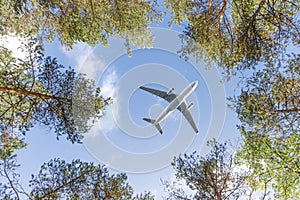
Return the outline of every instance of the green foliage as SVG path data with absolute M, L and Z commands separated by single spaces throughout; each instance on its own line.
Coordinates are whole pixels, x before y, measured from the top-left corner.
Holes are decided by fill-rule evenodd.
M 137 200 L 154 200 L 154 196 L 150 192 L 146 192 L 134 196 L 132 187 L 127 182 L 127 177 L 124 173 L 118 174 L 110 175 L 108 169 L 102 166 L 91 163 L 83 162 L 79 160 L 73 160 L 71 164 L 59 159 L 53 159 L 42 165 L 38 174 L 36 175 L 32 175 L 29 185 L 31 189 L 31 193 L 27 193 L 22 187 L 19 182 L 20 175 L 15 171 L 19 166 L 16 161 L 16 155 L 14 155 L 0 160 L 0 174 L 1 178 L 0 189 L 0 198 L 3 199 L 102 199 L 111 199 L 126 200 L 130 199 Z
M 80 41 L 85 42 L 91 45 L 95 45 L 99 43 L 107 46 L 108 38 L 113 35 L 118 35 L 126 41 L 125 43 L 128 48 L 132 45 L 136 45 L 140 47 L 147 47 L 152 44 L 152 35 L 148 29 L 149 23 L 160 19 L 160 14 L 156 9 L 157 5 L 155 0 L 145 1 L 147 0 L 122 1 L 96 0 L 67 0 L 63 1 L 55 0 L 48 1 L 40 0 L 17 1 L 5 0 L 0 0 L 0 20 L 2 25 L 0 29 L 0 34 L 5 35 L 11 33 L 15 33 L 22 36 L 28 35 L 51 41 L 57 38 L 66 46 L 72 48 L 73 44 Z
M 300 148 L 299 150 L 300 140 L 300 71 L 299 67 L 300 59 L 300 55 L 291 55 L 288 60 L 284 62 L 279 66 L 271 64 L 266 66 L 263 70 L 255 73 L 246 82 L 240 95 L 235 97 L 231 98 L 232 106 L 237 113 L 241 123 L 239 126 L 243 139 L 243 144 L 242 149 L 238 154 L 241 163 L 249 165 L 258 179 L 255 181 L 258 186 L 272 188 L 275 192 L 276 199 L 293 199 L 299 197 L 300 185 Z
M 13 153 L 17 150 L 19 150 L 24 148 L 28 145 L 24 142 L 24 140 L 17 137 L 13 137 L 11 136 L 7 133 L 2 133 L 0 136 L 0 159 L 4 159 L 3 160 L 13 155 Z
M 299 64 L 300 62 L 300 55 L 294 55 L 286 61 L 285 65 L 276 66 L 268 65 L 262 70 L 254 73 L 253 76 L 246 80 L 246 82 L 242 90 L 240 95 L 229 99 L 232 103 L 232 105 L 238 115 L 239 120 L 241 121 L 243 126 L 247 126 L 247 130 L 251 130 L 258 133 L 272 135 L 275 137 L 282 137 L 287 136 L 292 132 L 300 132 L 300 74 Z
M 56 59 L 50 57 L 44 58 L 41 53 L 40 46 L 35 45 L 35 41 L 29 41 L 26 49 L 29 54 L 25 60 L 16 59 L 12 55 L 12 53 L 5 48 L 1 46 L 0 53 L 0 118 L 2 122 L 0 126 L 1 133 L 9 133 L 12 137 L 17 137 L 19 132 L 24 133 L 35 125 L 45 125 L 53 128 L 58 137 L 62 135 L 67 135 L 67 139 L 73 142 L 80 142 L 84 133 L 88 131 L 92 124 L 89 122 L 102 116 L 105 106 L 110 103 L 110 98 L 106 99 L 100 94 L 100 89 L 95 89 L 95 85 L 93 80 L 87 79 L 83 74 L 76 74 L 74 70 L 70 68 L 67 69 L 63 66 L 58 64 Z
M 242 150 L 238 154 L 239 162 L 249 165 L 253 170 L 253 175 L 258 178 L 252 180 L 258 189 L 272 188 L 275 192 L 276 199 L 297 199 L 300 194 L 300 177 L 299 179 L 300 171 L 300 152 L 299 148 L 300 142 L 300 137 L 299 133 L 293 132 L 288 137 L 280 138 L 274 138 L 267 134 L 258 134 L 255 132 L 242 130 L 240 131 L 244 138 L 244 142 Z
M 0 160 L 0 176 L 1 180 L 0 187 L 0 198 L 3 199 L 7 200 L 14 199 L 20 199 L 20 196 L 25 193 L 22 187 L 19 182 L 20 177 L 18 173 L 16 173 L 16 169 L 20 166 L 17 163 L 16 159 L 16 155 L 10 155 L 12 156 L 1 157 Z
M 232 1 L 222 0 L 201 0 L 197 1 L 179 0 L 165 0 L 164 4 L 172 13 L 172 22 L 179 24 L 187 24 L 183 36 L 182 34 L 183 46 L 180 52 L 185 58 L 188 54 L 200 59 L 205 59 L 210 62 L 215 62 L 224 69 L 229 75 L 234 73 L 237 70 L 253 67 L 259 62 L 268 62 L 270 58 L 274 58 L 282 55 L 288 44 L 299 45 L 299 37 L 300 29 L 297 15 L 299 12 L 299 1 L 268 1 L 264 0 L 258 1 L 252 1 L 236 0 Z
M 107 168 L 105 168 L 99 165 L 95 166 L 91 163 L 87 163 L 75 160 L 70 163 L 67 163 L 59 159 L 53 159 L 47 163 L 43 164 L 38 175 L 32 175 L 32 179 L 30 181 L 30 186 L 32 190 L 30 194 L 34 199 L 102 199 L 130 199 L 133 193 L 133 189 L 126 182 L 127 178 L 125 174 L 109 175 Z
M 216 199 L 220 200 L 229 199 L 236 199 L 242 195 L 249 188 L 246 179 L 250 174 L 250 172 L 242 169 L 235 165 L 233 161 L 233 155 L 228 152 L 226 143 L 221 144 L 214 140 L 209 142 L 208 141 L 208 146 L 212 147 L 211 151 L 204 157 L 201 157 L 194 152 L 190 155 L 185 154 L 174 159 L 172 163 L 173 168 L 176 170 L 176 182 L 184 181 L 187 186 L 193 191 L 194 195 L 188 197 L 183 189 L 176 189 L 168 182 L 164 183 L 168 192 L 169 197 L 166 199 Z
M 143 192 L 145 193 L 138 194 L 132 199 L 134 200 L 155 200 L 155 196 L 150 193 L 152 192 Z

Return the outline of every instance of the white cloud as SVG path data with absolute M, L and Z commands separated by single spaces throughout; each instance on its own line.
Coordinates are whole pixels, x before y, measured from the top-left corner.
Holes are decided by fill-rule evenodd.
M 76 66 L 75 69 L 80 73 L 87 74 L 87 77 L 93 79 L 97 81 L 102 74 L 106 67 L 105 59 L 101 58 L 98 54 L 95 53 L 94 48 L 84 43 L 76 43 L 70 51 L 65 48 L 61 46 L 61 50 L 73 63 L 74 61 Z M 99 122 L 95 124 L 86 136 L 87 137 L 94 137 L 98 135 L 96 134 L 103 133 L 107 133 L 112 131 L 116 126 L 115 121 L 115 117 L 119 117 L 114 115 L 114 110 L 118 109 L 118 90 L 115 85 L 118 78 L 118 76 L 115 69 L 111 69 L 102 80 L 99 86 L 100 86 L 101 90 L 101 94 L 106 97 L 113 97 L 113 104 L 107 107 L 104 113 Z
M 95 54 L 94 48 L 84 43 L 80 42 L 80 43 L 75 44 L 71 50 L 68 50 L 64 47 L 60 47 L 62 52 L 71 60 L 75 60 L 76 66 L 75 68 L 77 69 L 79 73 L 82 73 L 87 75 L 87 77 L 92 79 L 97 80 L 101 77 L 103 72 L 107 66 L 104 60 L 99 55 Z M 115 86 L 118 77 L 115 69 L 111 69 L 100 84 L 101 92 L 105 97 L 111 97 L 115 98 L 116 89 Z
M 13 52 L 13 56 L 21 59 L 25 59 L 26 55 L 26 53 L 20 49 L 22 42 L 24 42 L 24 39 L 22 39 L 19 37 L 12 35 L 8 35 L 4 36 L 0 36 L 0 41 L 1 41 L 0 45 L 5 47 L 12 51 Z
M 84 133 L 84 137 L 87 138 L 91 137 L 93 138 L 97 136 L 100 132 L 100 128 L 98 124 L 99 123 L 95 123 L 87 133 Z
M 67 49 L 63 46 L 60 47 L 60 49 L 67 57 L 71 59 L 75 59 L 76 63 L 77 63 L 77 67 L 82 65 L 85 60 L 86 60 L 90 53 L 92 53 L 93 49 L 94 48 L 84 43 L 80 42 L 74 45 L 72 49 Z
M 117 97 L 117 90 L 116 86 L 115 86 L 118 79 L 118 77 L 117 73 L 115 69 L 113 69 L 108 72 L 108 75 L 106 75 L 100 85 L 101 91 L 104 96 L 109 97 L 113 97 L 113 98 Z
M 107 133 L 109 133 L 114 130 L 117 126 L 115 120 L 116 120 L 113 114 L 113 110 L 112 105 L 111 105 L 106 108 L 105 113 L 99 121 L 99 131 L 106 134 Z
M 86 137 L 94 137 L 98 135 L 98 134 L 105 133 L 103 134 L 109 133 L 115 129 L 117 127 L 116 122 L 119 116 L 117 115 L 119 107 L 118 100 L 118 88 L 116 87 L 116 83 L 118 79 L 119 78 L 115 69 L 113 69 L 109 71 L 109 72 L 104 78 L 100 85 L 101 90 L 101 94 L 106 97 L 112 97 L 113 99 L 113 104 L 106 107 L 104 114 L 100 119 L 85 136 Z
M 84 43 L 80 42 L 80 43 L 75 44 L 71 50 L 66 49 L 65 47 L 61 47 L 60 49 L 68 58 L 70 60 L 75 63 L 75 69 L 80 73 L 86 74 L 88 78 L 90 78 L 96 80 L 101 76 L 101 74 L 105 68 L 106 67 L 106 63 L 104 61 L 100 56 L 95 54 L 94 47 L 92 47 Z
M 84 62 L 77 65 L 79 66 L 78 68 L 79 72 L 85 74 L 90 78 L 96 80 L 98 80 L 101 76 L 106 66 L 106 63 L 100 58 L 92 52 L 92 53 L 89 54 L 84 61 L 77 61 L 80 62 Z
M 116 122 L 119 118 L 118 112 L 119 110 L 118 92 L 118 88 L 116 85 L 116 83 L 118 79 L 119 78 L 115 69 L 113 69 L 109 71 L 109 72 L 104 78 L 100 85 L 102 95 L 106 97 L 112 97 L 113 101 L 112 105 L 108 106 L 105 111 L 104 116 L 100 119 L 99 124 L 100 122 L 100 131 L 104 132 L 105 133 L 111 132 L 115 127 L 116 129 Z

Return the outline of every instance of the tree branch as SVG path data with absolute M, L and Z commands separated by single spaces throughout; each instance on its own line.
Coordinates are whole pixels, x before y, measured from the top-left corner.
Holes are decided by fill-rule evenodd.
M 64 188 L 70 184 L 74 183 L 76 181 L 85 175 L 83 174 L 79 175 L 81 176 L 76 177 L 68 182 L 63 184 L 59 186 L 53 190 L 52 190 L 45 194 L 41 197 L 38 197 L 38 199 L 43 199 L 51 194 L 58 192 L 60 189 Z
M 300 109 L 296 108 L 292 108 L 294 109 L 281 109 L 269 111 L 274 114 L 281 113 L 289 113 L 293 112 L 300 113 Z
M 9 183 L 10 186 L 14 192 L 18 200 L 20 200 L 20 198 L 19 193 L 17 189 L 14 185 L 12 180 L 11 180 L 7 171 L 7 165 L 6 161 L 7 163 L 6 159 L 4 160 L 3 161 L 3 168 L 4 174 Z
M 227 0 L 224 0 L 223 3 L 222 7 L 219 14 L 220 14 L 219 22 L 218 24 L 219 36 L 221 33 L 221 26 L 225 13 L 227 2 Z
M 61 101 L 69 101 L 69 99 L 61 97 L 58 97 L 54 95 L 52 95 L 41 93 L 35 92 L 19 89 L 14 89 L 6 87 L 4 87 L 0 86 L 0 92 L 7 92 L 13 94 L 25 95 L 35 97 L 39 97 L 39 98 L 43 97 L 49 99 L 53 99 Z

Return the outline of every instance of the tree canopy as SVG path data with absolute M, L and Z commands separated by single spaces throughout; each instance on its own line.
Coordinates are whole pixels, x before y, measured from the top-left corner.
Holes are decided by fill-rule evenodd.
M 283 56 L 287 45 L 298 45 L 300 40 L 299 33 L 299 1 L 281 1 L 259 0 L 251 1 L 235 0 L 231 1 L 223 0 L 198 0 L 194 1 L 184 0 L 165 0 L 164 3 L 167 8 L 171 10 L 172 22 L 178 24 L 185 25 L 185 30 L 182 36 L 184 42 L 181 51 L 182 56 L 192 55 L 198 58 L 203 58 L 215 62 L 221 67 L 225 69 L 227 73 L 232 74 L 237 70 L 256 66 L 258 62 L 266 62 L 273 57 Z
M 300 139 L 300 71 L 299 67 L 300 55 L 293 55 L 286 60 L 284 65 L 276 66 L 268 66 L 261 71 L 255 72 L 247 81 L 240 95 L 230 99 L 233 107 L 237 113 L 241 123 L 239 126 L 243 140 L 243 147 L 239 154 L 239 159 L 241 163 L 247 164 L 251 167 L 262 182 L 268 181 L 268 187 L 274 189 L 277 198 L 290 199 L 295 198 L 299 196 L 300 176 L 300 149 L 299 151 Z
M 1 133 L 15 134 L 17 137 L 20 130 L 23 134 L 35 125 L 45 125 L 53 128 L 58 137 L 65 134 L 71 142 L 80 142 L 83 136 L 83 133 L 87 132 L 91 125 L 89 121 L 102 116 L 104 107 L 109 103 L 109 99 L 105 99 L 100 93 L 100 88 L 96 89 L 93 80 L 87 79 L 84 75 L 75 73 L 74 69 L 65 69 L 65 67 L 57 63 L 56 59 L 49 57 L 44 58 L 40 51 L 40 46 L 36 46 L 35 43 L 29 42 L 26 48 L 29 54 L 25 61 L 13 57 L 11 52 L 5 48 L 0 48 L 0 115 L 1 123 L 0 127 Z
M 287 136 L 292 133 L 300 131 L 299 123 L 300 117 L 300 69 L 299 65 L 300 61 L 300 55 L 293 55 L 279 66 L 268 65 L 263 69 L 255 72 L 251 77 L 247 79 L 241 91 L 241 94 L 230 99 L 234 108 L 238 115 L 239 120 L 241 121 L 243 126 L 247 126 L 247 129 L 262 134 L 266 133 L 278 138 Z
M 246 191 L 251 190 L 250 185 L 247 179 L 251 174 L 250 170 L 245 170 L 234 164 L 234 155 L 228 151 L 227 143 L 222 144 L 217 142 L 216 140 L 208 141 L 208 145 L 213 149 L 205 156 L 198 156 L 195 151 L 189 155 L 185 154 L 181 156 L 174 158 L 172 165 L 176 172 L 175 176 L 176 178 L 176 182 L 184 181 L 191 191 L 192 195 L 187 195 L 185 191 L 180 188 L 175 188 L 176 184 L 165 182 L 164 184 L 168 194 L 167 199 L 215 199 L 219 200 L 232 199 L 237 199 L 245 195 Z
M 17 164 L 15 155 L 0 160 L 0 175 L 6 178 L 7 182 L 0 183 L 0 195 L 1 199 L 48 199 L 99 199 L 103 200 L 107 199 L 116 199 L 125 200 L 129 199 L 138 200 L 154 200 L 154 197 L 149 191 L 141 194 L 135 195 L 132 187 L 127 182 L 127 177 L 124 173 L 118 174 L 110 175 L 108 169 L 100 165 L 94 165 L 93 163 L 83 162 L 79 160 L 74 160 L 69 163 L 60 159 L 53 159 L 42 165 L 38 174 L 37 175 L 33 175 L 29 183 L 31 189 L 30 193 L 25 191 L 19 181 L 19 174 L 16 173 Z
M 16 1 L 6 0 L 0 0 L 0 16 L 1 25 L 0 32 L 3 36 L 12 33 L 23 36 L 38 36 L 39 39 L 45 39 L 49 42 L 57 38 L 65 45 L 71 48 L 74 43 L 81 41 L 93 45 L 99 44 L 108 45 L 108 38 L 113 35 L 118 35 L 125 40 L 125 44 L 129 49 L 131 45 L 136 45 L 140 47 L 147 47 L 152 45 L 152 37 L 151 33 L 148 29 L 149 23 L 160 19 L 160 12 L 156 9 L 157 5 L 155 0 L 146 1 L 146 0 L 121 1 L 115 0 L 111 1 L 105 0 L 96 1 L 92 0 L 67 0 L 63 1 L 55 0 L 48 1 L 40 0 L 20 0 Z

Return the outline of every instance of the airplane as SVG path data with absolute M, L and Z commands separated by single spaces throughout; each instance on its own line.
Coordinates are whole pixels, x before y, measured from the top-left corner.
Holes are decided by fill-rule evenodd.
M 176 109 L 177 109 L 182 113 L 193 129 L 196 133 L 197 134 L 198 134 L 198 130 L 196 125 L 189 110 L 193 105 L 193 103 L 188 104 L 187 106 L 186 98 L 194 91 L 198 84 L 198 80 L 191 83 L 178 95 L 173 93 L 174 89 L 175 88 L 172 88 L 167 92 L 162 91 L 145 87 L 140 85 L 140 89 L 144 90 L 155 95 L 160 97 L 164 99 L 170 103 L 160 114 L 156 120 L 147 118 L 143 118 L 143 120 L 155 126 L 160 133 L 161 134 L 163 133 L 162 129 L 159 123 L 168 116 Z

